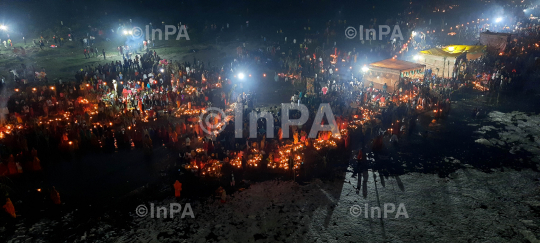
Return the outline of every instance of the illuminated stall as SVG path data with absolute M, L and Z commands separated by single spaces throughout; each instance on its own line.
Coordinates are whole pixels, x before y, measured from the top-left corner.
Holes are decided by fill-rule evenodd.
M 387 84 L 387 92 L 392 92 L 396 89 L 399 82 L 400 78 L 406 77 L 411 78 L 418 78 L 423 79 L 425 69 L 425 65 L 401 60 L 393 59 L 388 59 L 369 64 L 369 67 L 366 71 L 364 77 L 365 82 L 364 83 L 365 86 L 369 86 L 373 81 L 373 88 L 378 89 L 382 89 L 384 84 Z
M 445 78 L 453 77 L 454 73 L 454 67 L 456 66 L 461 67 L 458 69 L 462 71 L 465 69 L 467 61 L 477 59 L 484 55 L 485 46 L 467 45 L 452 45 L 439 48 L 434 48 L 422 51 L 418 55 L 414 57 L 416 63 L 425 65 L 427 69 L 431 69 L 434 75 Z

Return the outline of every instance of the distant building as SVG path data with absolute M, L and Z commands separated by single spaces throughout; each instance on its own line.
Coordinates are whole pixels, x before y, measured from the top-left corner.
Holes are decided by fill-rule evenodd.
M 490 48 L 496 49 L 499 52 L 503 52 L 506 48 L 507 44 L 510 42 L 511 38 L 511 34 L 505 33 L 499 33 L 487 31 L 486 32 L 480 33 L 480 43 Z

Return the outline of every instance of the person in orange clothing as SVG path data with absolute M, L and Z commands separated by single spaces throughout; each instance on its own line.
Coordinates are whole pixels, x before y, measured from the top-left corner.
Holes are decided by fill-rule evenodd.
M 31 153 L 32 157 L 36 157 L 37 155 L 37 150 L 34 148 L 32 148 Z
M 264 150 L 266 146 L 266 134 L 263 134 L 263 135 L 260 145 L 260 150 Z
M 42 170 L 40 163 L 40 161 L 38 157 L 36 156 L 35 156 L 32 163 L 32 168 L 34 171 L 38 171 Z
M 178 136 L 175 130 L 171 130 L 173 131 L 170 134 L 170 142 L 173 142 L 171 143 L 176 144 L 178 141 Z
M 12 174 L 17 174 L 18 172 L 17 166 L 14 160 L 13 154 L 12 156 L 11 154 L 8 160 L 8 168 L 9 174 L 14 175 Z
M 363 158 L 363 153 L 362 149 L 359 149 L 358 153 L 357 154 L 356 159 L 358 163 L 362 162 Z
M 221 190 L 221 203 L 226 203 L 227 196 L 226 193 L 225 189 L 224 189 L 221 187 L 220 186 Z
M 23 173 L 23 169 L 19 162 L 16 163 L 17 171 L 20 175 L 21 174 Z
M 174 184 L 175 193 L 175 197 L 178 198 L 180 197 L 182 189 L 182 183 L 180 183 L 177 179 Z
M 177 135 L 180 134 L 182 134 L 182 128 L 179 123 L 176 123 L 175 127 L 175 131 Z
M 54 186 L 53 186 L 50 192 L 50 195 L 51 199 L 55 205 L 60 205 L 61 203 L 61 201 L 59 193 L 55 188 Z
M 144 119 L 145 113 L 142 106 L 142 100 L 139 99 L 138 104 L 139 110 L 141 117 L 143 117 Z
M 12 218 L 16 218 L 16 215 L 14 206 L 10 198 L 7 198 L 6 201 L 5 205 L 3 205 L 3 207 L 6 213 L 8 213 Z

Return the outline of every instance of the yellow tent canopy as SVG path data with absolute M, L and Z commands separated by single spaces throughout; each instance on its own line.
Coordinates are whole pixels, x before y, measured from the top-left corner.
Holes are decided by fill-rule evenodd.
M 441 48 L 432 48 L 427 50 L 421 51 L 419 52 L 426 55 L 431 55 L 445 57 L 456 57 L 464 53 L 465 52 L 472 55 L 477 54 L 482 55 L 486 48 L 486 46 L 474 45 L 451 45 Z

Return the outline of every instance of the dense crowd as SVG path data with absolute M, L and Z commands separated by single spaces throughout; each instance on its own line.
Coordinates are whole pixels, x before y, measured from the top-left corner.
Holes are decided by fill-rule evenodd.
M 0 175 L 16 176 L 26 171 L 42 171 L 41 161 L 45 157 L 50 162 L 58 154 L 68 158 L 82 153 L 113 152 L 119 150 L 143 149 L 149 158 L 155 145 L 163 145 L 178 154 L 183 168 L 199 176 L 223 177 L 222 167 L 241 168 L 256 167 L 286 171 L 299 171 L 305 166 L 305 162 L 326 164 L 326 154 L 316 158 L 304 157 L 304 151 L 350 150 L 351 139 L 357 139 L 361 144 L 357 159 L 365 159 L 362 152 L 370 140 L 371 151 L 381 152 L 384 138 L 397 143 L 401 135 L 412 132 L 417 115 L 424 112 L 433 112 L 434 117 L 446 116 L 450 110 L 452 93 L 462 87 L 469 86 L 485 91 L 503 90 L 513 83 L 522 79 L 531 61 L 531 51 L 538 51 L 538 27 L 529 25 L 527 35 L 519 31 L 505 53 L 487 54 L 480 59 L 468 61 L 463 71 L 457 65 L 451 78 L 441 78 L 428 69 L 422 78 L 401 77 L 392 93 L 387 86 L 378 89 L 351 70 L 374 58 L 397 54 L 404 43 L 398 41 L 385 47 L 374 47 L 368 52 L 333 48 L 311 48 L 313 40 L 309 38 L 294 43 L 297 48 L 279 41 L 260 49 L 250 49 L 240 45 L 230 64 L 218 67 L 194 58 L 192 63 L 162 59 L 148 41 L 134 46 L 121 46 L 117 48 L 119 60 L 84 67 L 76 72 L 73 80 L 49 82 L 45 69 L 21 65 L 11 71 L 15 87 L 4 108 L 0 136 L 3 146 L 1 152 Z M 305 125 L 293 126 L 290 138 L 283 138 L 281 106 L 269 106 L 256 109 L 257 95 L 244 88 L 235 75 L 246 66 L 256 67 L 263 65 L 275 72 L 268 77 L 277 83 L 290 82 L 297 91 L 291 94 L 291 103 L 306 105 L 310 113 Z M 324 102 L 330 104 L 336 122 L 329 121 L 340 133 L 320 131 L 314 139 L 308 136 L 314 124 L 316 114 Z M 417 41 L 413 41 L 411 51 L 439 45 L 437 37 L 421 31 Z M 257 119 L 255 136 L 249 137 L 250 111 L 268 111 L 272 119 Z M 218 107 L 225 111 L 226 116 L 211 117 L 208 124 L 200 123 L 200 117 L 209 107 Z M 84 58 L 100 58 L 91 38 L 82 42 Z M 463 39 L 472 41 L 479 28 L 470 26 L 463 31 Z M 234 110 L 240 106 L 244 119 L 235 121 Z M 242 124 L 241 138 L 236 137 L 235 123 Z M 267 138 L 267 128 L 277 135 L 275 139 Z M 223 132 L 207 132 L 207 128 L 218 129 L 223 127 Z M 291 118 L 300 118 L 300 112 L 291 112 Z M 235 183 L 234 172 L 231 176 L 231 185 Z M 103 58 L 107 61 L 105 50 L 101 50 Z M 359 137 L 351 138 L 353 133 Z

